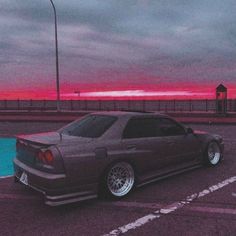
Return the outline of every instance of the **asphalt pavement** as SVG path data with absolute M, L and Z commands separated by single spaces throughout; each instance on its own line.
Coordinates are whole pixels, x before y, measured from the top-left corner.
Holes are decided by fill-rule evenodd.
M 99 199 L 57 207 L 51 207 L 44 205 L 42 197 L 36 193 L 19 184 L 15 184 L 12 177 L 0 179 L 0 235 L 77 235 L 81 236 L 112 235 L 187 235 L 195 236 L 204 235 L 210 236 L 217 235 L 227 236 L 236 234 L 236 161 L 235 157 L 236 147 L 236 126 L 232 125 L 189 125 L 195 129 L 209 131 L 213 133 L 217 133 L 222 135 L 225 141 L 225 157 L 221 164 L 214 168 L 210 168 L 204 167 L 151 184 L 135 190 L 127 197 L 119 201 L 111 201 Z M 26 126 L 22 123 L 16 123 L 6 129 L 6 125 L 0 122 L 0 127 L 5 133 L 10 135 L 14 133 L 48 131 L 52 129 L 57 129 L 65 123 L 47 124 L 35 123 L 31 126 Z

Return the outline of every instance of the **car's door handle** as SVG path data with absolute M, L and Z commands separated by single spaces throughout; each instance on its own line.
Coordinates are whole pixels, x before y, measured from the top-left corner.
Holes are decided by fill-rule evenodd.
M 136 145 L 128 145 L 127 148 L 128 150 L 135 149 L 136 149 Z

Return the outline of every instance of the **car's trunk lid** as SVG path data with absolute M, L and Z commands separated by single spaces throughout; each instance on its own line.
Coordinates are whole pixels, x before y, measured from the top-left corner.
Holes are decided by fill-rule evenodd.
M 28 135 L 21 135 L 17 136 L 18 139 L 23 140 L 29 142 L 33 144 L 39 144 L 47 146 L 65 143 L 69 143 L 75 141 L 80 143 L 84 143 L 88 142 L 92 140 L 92 138 L 90 138 L 78 137 L 65 134 L 62 134 L 58 132 L 49 132 L 45 133 L 40 133 Z
M 28 135 L 20 135 L 16 137 L 21 140 L 28 141 L 31 143 L 46 145 L 53 145 L 57 144 L 62 141 L 62 139 L 61 135 L 57 132 L 49 132 L 45 133 L 40 133 Z

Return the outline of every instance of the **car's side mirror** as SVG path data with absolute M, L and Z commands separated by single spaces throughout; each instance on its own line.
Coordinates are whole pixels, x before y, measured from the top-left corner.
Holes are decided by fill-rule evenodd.
M 187 134 L 193 134 L 194 132 L 192 128 L 188 127 L 187 130 Z

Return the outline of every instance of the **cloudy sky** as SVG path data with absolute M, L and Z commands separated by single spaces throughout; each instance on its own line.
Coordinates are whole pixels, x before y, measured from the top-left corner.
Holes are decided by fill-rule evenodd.
M 214 96 L 214 88 L 220 83 L 224 83 L 228 88 L 230 97 L 236 97 L 236 0 L 104 0 L 54 0 L 58 15 L 58 32 L 61 93 L 64 98 L 72 98 L 75 91 L 80 91 L 82 96 L 98 97 L 121 96 L 174 97 L 209 97 Z M 0 98 L 55 98 L 55 58 L 54 35 L 54 21 L 52 7 L 49 0 L 0 0 Z

